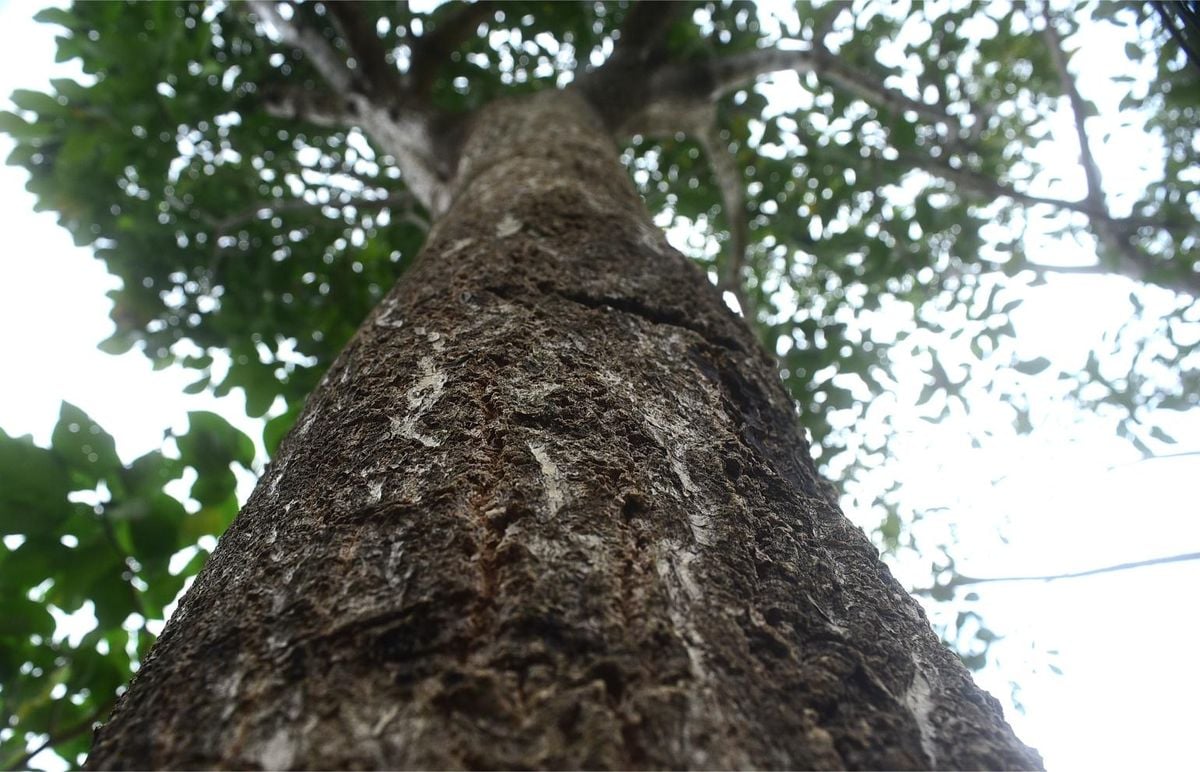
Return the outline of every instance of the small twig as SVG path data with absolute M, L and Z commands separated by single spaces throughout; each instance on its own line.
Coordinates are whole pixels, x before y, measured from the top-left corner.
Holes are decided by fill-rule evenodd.
M 34 757 L 49 748 L 72 739 L 90 730 L 111 708 L 115 700 L 111 699 L 104 703 L 87 718 L 57 733 L 51 732 L 43 742 L 23 754 L 6 768 L 12 770 L 20 770 L 27 769 L 29 761 Z
M 973 577 L 962 575 L 956 575 L 948 582 L 935 588 L 915 590 L 914 594 L 930 595 L 936 590 L 952 589 L 961 586 L 989 583 L 1010 582 L 1048 582 L 1063 579 L 1079 578 L 1151 566 L 1200 560 L 1200 551 L 1144 560 L 1122 563 L 1089 570 L 1048 575 L 1027 575 L 992 577 Z
M 1200 456 L 1200 450 L 1193 450 L 1162 454 L 1157 454 L 1146 456 L 1127 462 L 1111 465 L 1107 467 L 1107 471 L 1113 471 L 1117 469 L 1151 461 L 1187 457 Z

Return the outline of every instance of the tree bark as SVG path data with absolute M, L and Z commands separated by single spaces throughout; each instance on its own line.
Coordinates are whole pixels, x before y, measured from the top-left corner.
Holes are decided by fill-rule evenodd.
M 1015 739 L 995 702 L 935 638 L 921 610 L 880 563 L 868 539 L 839 513 L 832 489 L 819 478 L 774 364 L 697 268 L 665 243 L 629 182 L 600 119 L 576 92 L 563 92 L 492 104 L 474 120 L 462 151 L 450 209 L 435 226 L 419 261 L 375 311 L 325 377 L 264 478 L 183 601 L 93 747 L 90 768 L 222 767 L 307 768 L 755 767 L 1024 768 L 1040 766 L 1038 755 Z

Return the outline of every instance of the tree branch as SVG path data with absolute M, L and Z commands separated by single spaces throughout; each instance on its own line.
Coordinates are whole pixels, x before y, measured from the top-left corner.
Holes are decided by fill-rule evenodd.
M 349 128 L 355 124 L 358 111 L 355 103 L 349 102 L 334 92 L 289 85 L 262 91 L 262 105 L 265 112 L 273 117 L 304 121 L 328 128 Z
M 1122 563 L 1084 571 L 1045 575 L 1025 575 L 1001 577 L 973 577 L 962 575 L 956 575 L 947 583 L 938 587 L 915 590 L 914 594 L 928 595 L 933 593 L 934 589 L 943 590 L 969 585 L 1004 582 L 1029 582 L 1033 581 L 1046 582 L 1064 579 L 1079 578 L 1157 565 L 1200 560 L 1200 551 L 1144 560 Z
M 104 703 L 86 719 L 58 732 L 51 732 L 44 741 L 14 760 L 6 769 L 19 770 L 28 768 L 28 764 L 35 756 L 49 748 L 77 737 L 90 730 L 112 707 L 114 700 L 110 699 Z
M 1200 450 L 1194 450 L 1144 456 L 1133 461 L 1118 464 L 1114 464 L 1107 467 L 1107 471 L 1113 471 L 1122 467 L 1132 466 L 1138 464 L 1150 461 L 1200 456 Z
M 619 30 L 619 37 L 610 60 L 621 60 L 634 62 L 652 69 L 662 58 L 667 30 L 690 8 L 689 4 L 680 2 L 655 2 L 648 0 L 639 0 L 627 13 Z
M 428 94 L 436 77 L 438 69 L 458 46 L 473 35 L 479 24 L 490 18 L 496 9 L 497 3 L 487 0 L 479 0 L 471 3 L 458 3 L 446 18 L 431 31 L 421 37 L 410 40 L 412 50 L 410 67 L 408 73 L 409 87 L 414 95 L 422 97 Z
M 831 86 L 851 94 L 874 106 L 882 107 L 898 114 L 911 111 L 926 121 L 944 124 L 952 135 L 957 136 L 961 125 L 957 117 L 947 114 L 937 106 L 913 99 L 896 90 L 885 87 L 879 80 L 843 64 L 832 54 L 822 48 L 808 50 L 767 48 L 715 60 L 713 64 L 713 99 L 744 86 L 759 76 L 787 70 L 795 71 L 802 74 L 811 72 Z
M 347 94 L 354 91 L 355 79 L 354 74 L 340 54 L 334 50 L 327 40 L 314 30 L 296 22 L 294 12 L 291 18 L 285 19 L 273 0 L 248 0 L 249 7 L 259 18 L 267 23 L 279 36 L 282 41 L 302 51 L 333 90 L 338 93 Z
M 389 104 L 399 101 L 403 86 L 400 73 L 388 60 L 387 50 L 376 31 L 377 19 L 365 12 L 364 5 L 356 2 L 334 2 L 325 5 L 333 19 L 338 23 L 342 36 L 353 55 L 358 68 L 362 73 L 373 97 Z
M 1127 231 L 1123 232 L 1114 229 L 1105 202 L 1099 166 L 1092 152 L 1086 130 L 1086 105 L 1069 71 L 1067 57 L 1063 48 L 1062 40 L 1055 28 L 1053 17 L 1047 9 L 1044 14 L 1045 26 L 1043 33 L 1057 75 L 1070 104 L 1080 153 L 1079 159 L 1085 174 L 1086 184 L 1086 199 L 1091 210 L 1104 215 L 1094 218 L 1095 231 L 1099 241 L 1109 247 L 1117 257 L 1120 270 L 1127 275 L 1140 279 L 1145 275 L 1144 258 L 1135 251 L 1129 240 Z
M 753 311 L 744 290 L 744 281 L 742 275 L 748 243 L 748 230 L 743 173 L 727 146 L 720 140 L 714 114 L 712 123 L 697 133 L 697 138 L 707 157 L 720 191 L 723 210 L 730 232 L 725 263 L 718 276 L 718 287 L 723 291 L 732 293 L 737 300 L 745 318 L 753 318 Z
M 1007 197 L 1026 205 L 1045 205 L 1081 213 L 1095 219 L 1104 219 L 1116 227 L 1124 229 L 1134 229 L 1140 227 L 1152 227 L 1169 231 L 1187 226 L 1147 217 L 1132 216 L 1123 218 L 1114 218 L 1105 210 L 1096 210 L 1091 202 L 1034 195 L 1014 188 L 993 178 L 968 169 L 956 168 L 941 160 L 908 153 L 899 153 L 900 162 L 911 168 L 920 170 L 991 198 Z

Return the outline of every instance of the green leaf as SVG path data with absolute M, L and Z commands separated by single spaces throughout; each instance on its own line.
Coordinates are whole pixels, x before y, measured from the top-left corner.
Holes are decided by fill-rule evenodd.
M 67 471 L 50 451 L 36 447 L 29 438 L 12 439 L 0 429 L 0 534 L 15 534 L 34 535 L 52 532 L 71 514 L 71 508 L 67 498 L 70 488 Z
M 182 526 L 182 534 L 187 541 L 193 543 L 204 536 L 218 536 L 223 533 L 238 513 L 238 507 L 236 498 L 231 494 L 224 499 L 202 507 L 198 512 L 185 516 Z
M 187 515 L 181 503 L 164 492 L 159 492 L 148 500 L 144 514 L 131 520 L 130 525 L 131 538 L 134 549 L 133 556 L 140 562 L 145 563 L 167 558 L 182 546 L 181 527 Z
M 71 472 L 74 483 L 80 488 L 91 488 L 104 478 L 123 467 L 116 452 L 113 438 L 82 410 L 68 402 L 62 402 L 59 419 L 53 431 L 51 440 L 54 452 L 66 465 Z
M 41 116 L 53 115 L 63 112 L 64 108 L 53 96 L 41 92 L 24 89 L 16 89 L 11 95 L 10 99 L 19 109 L 32 111 L 37 113 Z
M 228 472 L 229 464 L 236 462 L 247 468 L 251 466 L 254 456 L 254 446 L 252 440 L 222 417 L 214 413 L 206 411 L 194 411 L 189 413 L 189 431 L 176 439 L 184 463 L 195 468 L 202 477 L 208 472 Z
M 66 9 L 50 7 L 42 10 L 33 16 L 34 21 L 41 23 L 54 24 L 58 24 L 65 27 L 71 28 L 79 21 L 77 17 Z
M 1150 429 L 1150 434 L 1154 439 L 1167 444 L 1176 444 L 1177 440 L 1160 427 L 1156 426 L 1152 426 Z
M 1033 359 L 1025 361 L 1021 361 L 1014 364 L 1014 368 L 1021 373 L 1029 375 L 1035 375 L 1042 372 L 1048 368 L 1051 364 L 1050 360 L 1044 357 L 1038 357 Z
M 280 444 L 297 420 L 302 409 L 302 405 L 296 405 L 284 413 L 268 421 L 263 430 L 263 442 L 268 454 L 273 458 Z
M 43 605 L 19 596 L 0 598 L 0 637 L 25 637 L 31 635 L 39 635 L 49 639 L 55 629 L 55 623 L 53 617 Z
M 4 111 L 0 111 L 0 131 L 9 134 L 18 139 L 27 137 L 34 132 L 35 124 L 29 123 L 19 116 L 11 112 Z

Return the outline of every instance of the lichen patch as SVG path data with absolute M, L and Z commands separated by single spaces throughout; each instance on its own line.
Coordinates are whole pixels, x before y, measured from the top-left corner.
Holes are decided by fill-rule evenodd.
M 406 394 L 408 411 L 404 416 L 390 418 L 392 435 L 419 441 L 427 447 L 436 447 L 441 444 L 437 439 L 417 432 L 417 425 L 422 416 L 437 402 L 443 392 L 447 378 L 445 374 L 437 365 L 433 357 L 425 356 L 420 359 L 418 365 L 422 374 Z
M 930 682 L 926 676 L 924 664 L 914 652 L 911 656 L 914 669 L 913 681 L 904 696 L 903 702 L 913 716 L 919 730 L 921 746 L 928 758 L 931 768 L 937 765 L 935 738 L 936 734 L 931 718 L 934 707 Z
M 510 213 L 506 213 L 497 225 L 496 229 L 496 233 L 499 238 L 507 238 L 512 236 L 519 232 L 523 226 L 522 222 L 514 217 Z
M 541 470 L 547 498 L 549 516 L 553 517 L 562 508 L 565 498 L 558 467 L 556 463 L 551 459 L 542 445 L 531 442 L 527 445 L 539 465 Z

